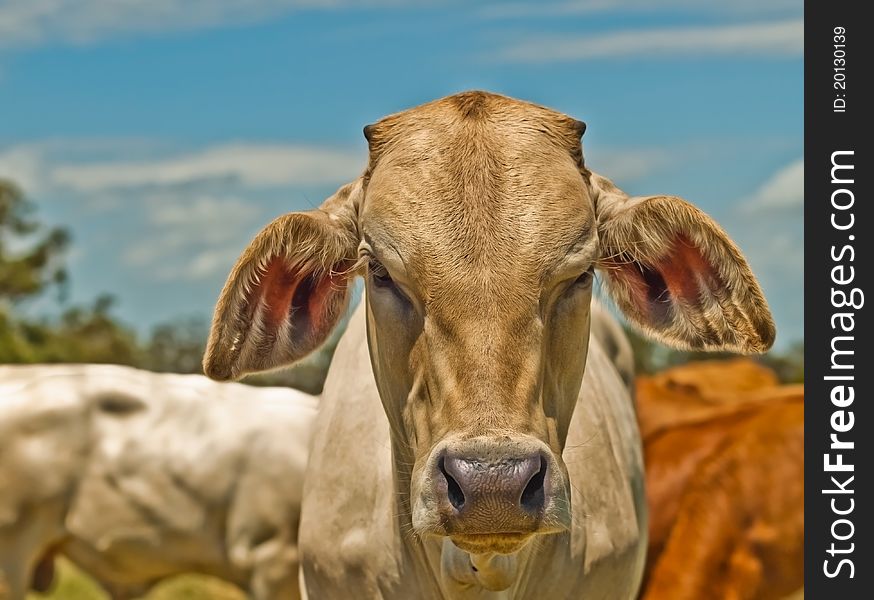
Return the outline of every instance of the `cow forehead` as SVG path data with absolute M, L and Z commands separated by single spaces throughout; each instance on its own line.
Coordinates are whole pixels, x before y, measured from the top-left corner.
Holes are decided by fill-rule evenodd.
M 544 138 L 574 153 L 579 153 L 580 139 L 585 127 L 583 123 L 561 113 L 545 107 L 507 97 L 485 92 L 474 91 L 461 93 L 428 103 L 387 117 L 365 128 L 365 134 L 369 141 L 372 160 L 377 159 L 386 151 L 401 143 L 408 145 L 412 142 L 421 141 L 428 145 L 429 133 L 441 138 L 454 137 L 461 141 L 471 130 L 479 130 L 479 140 L 487 143 L 487 136 L 501 141 L 501 136 L 512 136 L 514 142 L 521 144 L 534 140 L 539 146 Z
M 508 286 L 514 280 L 529 284 L 591 238 L 594 230 L 594 209 L 582 172 L 578 122 L 550 110 L 488 94 L 471 98 L 465 95 L 466 104 L 453 97 L 387 118 L 367 133 L 371 138 L 371 157 L 366 194 L 361 214 L 362 233 L 388 246 L 421 277 L 463 280 L 464 274 L 482 280 L 492 275 Z

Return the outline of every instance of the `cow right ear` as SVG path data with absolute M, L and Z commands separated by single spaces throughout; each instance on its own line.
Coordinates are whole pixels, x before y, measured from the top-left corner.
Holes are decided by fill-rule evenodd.
M 700 350 L 725 350 L 744 353 L 760 353 L 768 349 L 774 341 L 775 328 L 766 300 L 744 257 L 725 232 L 708 216 L 685 200 L 671 196 L 650 196 L 630 198 L 608 180 L 592 172 L 590 179 L 596 209 L 601 256 L 598 265 L 609 293 L 626 316 L 645 333 L 666 344 L 677 348 Z
M 357 211 L 357 196 L 362 192 L 359 180 L 342 188 L 317 210 L 287 214 L 276 219 L 260 232 L 244 251 L 231 272 L 217 303 L 203 363 L 205 375 L 217 380 L 237 379 L 245 374 L 286 366 L 304 357 L 324 342 L 345 312 L 350 298 L 350 286 L 356 264 L 358 240 L 354 216 Z

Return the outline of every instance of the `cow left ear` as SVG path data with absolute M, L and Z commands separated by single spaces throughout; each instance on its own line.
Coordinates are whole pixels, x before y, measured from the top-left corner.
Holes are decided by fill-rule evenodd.
M 597 215 L 601 254 L 598 265 L 609 294 L 633 324 L 662 343 L 682 349 L 731 351 L 745 353 L 761 353 L 771 347 L 775 337 L 775 327 L 764 296 L 744 257 L 727 235 L 709 216 L 681 198 L 667 196 L 629 197 L 604 178 L 592 173 L 590 179 Z
M 203 363 L 204 373 L 215 380 L 236 379 L 246 374 L 286 366 L 306 356 L 324 342 L 344 314 L 350 298 L 350 284 L 355 274 L 358 241 L 355 217 L 363 183 L 359 179 L 343 187 L 316 210 L 290 213 L 276 219 L 260 232 L 244 251 L 231 272 L 217 303 Z

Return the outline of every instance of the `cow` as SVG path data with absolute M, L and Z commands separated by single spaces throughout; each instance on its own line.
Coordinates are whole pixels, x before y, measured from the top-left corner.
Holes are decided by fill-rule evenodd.
M 682 367 L 657 377 L 663 381 L 687 380 L 681 388 L 657 387 L 651 378 L 643 379 L 638 400 L 641 413 L 656 417 L 664 409 L 659 426 L 647 428 L 642 422 L 647 490 L 651 520 L 645 584 L 640 597 L 644 600 L 689 600 L 701 598 L 729 598 L 739 600 L 778 600 L 803 587 L 804 394 L 802 385 L 775 386 L 750 375 L 763 368 L 737 361 L 721 361 L 703 369 Z M 703 370 L 705 375 L 719 375 L 728 397 L 721 399 L 690 393 L 698 388 L 690 381 Z M 741 386 L 758 381 L 766 386 L 753 391 Z M 680 403 L 690 409 L 682 416 L 678 410 Z
M 321 398 L 304 486 L 299 543 L 306 594 L 312 599 L 332 598 L 635 598 L 644 564 L 647 525 L 641 443 L 629 390 L 596 338 L 588 342 L 594 270 L 615 303 L 633 325 L 675 347 L 757 353 L 770 347 L 776 331 L 760 287 L 737 247 L 711 218 L 684 200 L 671 196 L 630 197 L 585 165 L 582 149 L 583 123 L 547 108 L 492 93 L 463 92 L 392 115 L 364 128 L 370 155 L 364 173 L 313 210 L 282 215 L 257 234 L 235 264 L 219 297 L 204 358 L 204 373 L 220 381 L 293 363 L 320 345 L 345 312 L 355 276 L 364 276 L 365 294 L 337 347 Z
M 781 387 L 778 377 L 773 370 L 745 356 L 725 359 L 697 361 L 666 369 L 655 374 L 638 376 L 635 381 L 638 422 L 644 443 L 664 429 L 672 429 L 687 423 L 693 424 L 724 415 L 730 415 L 749 408 L 755 408 L 780 395 L 775 393 Z
M 99 581 L 114 599 L 138 597 L 163 578 L 190 571 L 215 576 L 240 586 L 258 600 L 300 598 L 297 540 L 303 477 L 317 399 L 288 388 L 256 388 L 239 384 L 219 384 L 199 375 L 156 374 L 127 367 L 103 365 L 0 366 L 0 599 L 22 600 L 30 587 L 44 591 L 52 584 L 54 555 L 63 555 Z

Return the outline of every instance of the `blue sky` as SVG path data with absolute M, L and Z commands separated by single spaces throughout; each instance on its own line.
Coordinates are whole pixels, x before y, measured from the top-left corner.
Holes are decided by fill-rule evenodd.
M 258 229 L 283 212 L 312 207 L 363 169 L 366 153 L 361 127 L 387 114 L 464 89 L 485 89 L 545 104 L 589 123 L 583 146 L 588 164 L 632 194 L 668 193 L 683 196 L 714 216 L 740 245 L 760 278 L 778 323 L 778 347 L 802 338 L 803 246 L 802 1 L 586 0 L 504 2 L 297 0 L 0 0 L 0 176 L 16 180 L 37 204 L 44 220 L 69 226 L 75 242 L 69 257 L 72 302 L 85 302 L 106 291 L 118 297 L 117 315 L 142 330 L 178 316 L 208 315 L 234 259 Z M 36 312 L 53 308 L 45 301 L 28 308 Z

